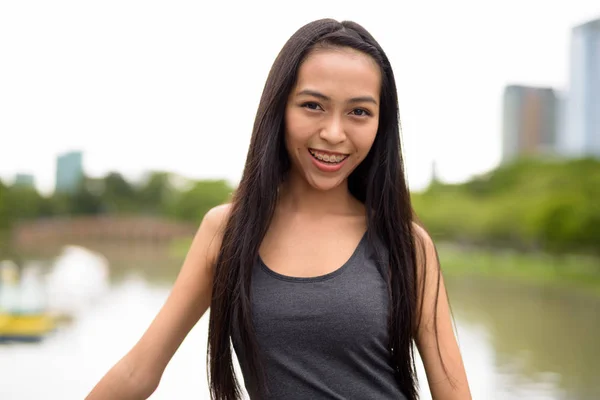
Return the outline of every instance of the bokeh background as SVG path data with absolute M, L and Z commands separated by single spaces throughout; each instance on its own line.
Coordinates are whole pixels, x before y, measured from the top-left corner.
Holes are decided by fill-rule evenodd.
M 227 200 L 240 179 L 258 101 L 271 64 L 288 37 L 305 22 L 324 17 L 355 20 L 370 30 L 386 51 L 394 67 L 399 93 L 406 167 L 415 209 L 438 245 L 470 384 L 475 399 L 600 399 L 600 93 L 600 4 L 596 0 L 479 2 L 463 0 L 450 1 L 204 2 L 113 1 L 93 2 L 57 1 L 0 2 L 0 316 L 50 313 L 60 319 L 56 330 L 34 343 L 4 341 L 0 346 L 0 399 L 82 399 L 109 368 L 137 341 L 165 300 L 200 220 L 208 209 Z M 205 368 L 208 313 L 191 332 L 167 369 L 153 399 L 208 399 Z M 423 398 L 430 398 L 422 370 Z

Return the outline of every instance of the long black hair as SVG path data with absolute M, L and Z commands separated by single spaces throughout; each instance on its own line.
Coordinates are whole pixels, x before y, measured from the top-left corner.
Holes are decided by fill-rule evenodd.
M 418 325 L 418 287 L 425 289 L 417 281 L 417 252 L 413 226 L 414 219 L 404 171 L 401 147 L 399 114 L 396 85 L 390 62 L 380 45 L 363 27 L 353 22 L 325 19 L 312 22 L 300 28 L 284 45 L 271 69 L 263 91 L 254 124 L 251 141 L 242 178 L 234 195 L 219 254 L 215 265 L 209 327 L 209 338 L 207 359 L 210 391 L 214 400 L 234 400 L 240 397 L 240 387 L 235 375 L 230 341 L 234 324 L 239 331 L 248 370 L 253 374 L 252 381 L 259 383 L 250 394 L 262 399 L 266 387 L 265 373 L 253 326 L 250 293 L 252 270 L 258 260 L 258 251 L 272 219 L 278 197 L 278 189 L 290 167 L 290 162 L 284 141 L 284 118 L 287 99 L 296 81 L 299 67 L 313 49 L 319 46 L 349 47 L 369 55 L 377 62 L 381 71 L 380 113 L 378 131 L 370 152 L 349 177 L 348 184 L 351 194 L 366 205 L 369 241 L 380 240 L 388 250 L 388 263 L 389 314 L 388 323 L 390 356 L 400 388 L 409 400 L 418 398 L 416 374 L 414 364 L 413 343 Z

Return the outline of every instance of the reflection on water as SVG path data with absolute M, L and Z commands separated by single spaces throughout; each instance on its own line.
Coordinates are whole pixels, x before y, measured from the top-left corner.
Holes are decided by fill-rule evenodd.
M 0 370 L 2 374 L 0 386 L 0 399 L 20 400 L 55 399 L 82 399 L 100 378 L 141 336 L 168 294 L 168 288 L 152 286 L 147 281 L 132 277 L 114 285 L 103 299 L 95 304 L 83 315 L 40 344 L 0 346 Z M 204 364 L 206 348 L 207 321 L 205 317 L 192 331 L 180 348 L 166 371 L 160 387 L 151 399 L 208 399 Z
M 108 289 L 109 281 L 109 263 L 106 258 L 85 248 L 77 246 L 65 246 L 48 271 L 46 279 L 47 286 L 48 308 L 58 315 L 78 315 L 85 312 L 93 302 L 105 295 Z
M 597 378 L 600 370 L 600 316 L 600 299 L 581 296 L 576 293 L 519 286 L 487 281 L 461 280 L 448 280 L 448 287 L 458 328 L 461 348 L 475 399 L 600 399 L 600 384 Z M 40 344 L 0 346 L 0 369 L 1 373 L 0 399 L 50 399 L 83 398 L 100 377 L 138 340 L 164 301 L 182 260 L 169 254 L 166 249 L 127 249 L 106 247 L 100 250 L 110 264 L 110 286 L 97 302 L 91 303 L 77 319 Z M 151 399 L 208 399 L 205 368 L 206 352 L 207 316 L 189 334 L 165 372 L 159 388 Z M 424 389 L 423 399 L 430 398 Z
M 475 281 L 462 280 L 449 282 L 452 304 L 456 317 L 462 324 L 481 328 L 494 352 L 494 367 L 507 387 L 516 390 L 523 384 L 537 383 L 544 388 L 555 386 L 557 393 L 552 398 L 579 399 L 600 399 L 600 383 L 598 379 L 600 371 L 600 299 L 558 289 L 535 288 L 497 282 Z M 470 346 L 461 340 L 463 346 Z

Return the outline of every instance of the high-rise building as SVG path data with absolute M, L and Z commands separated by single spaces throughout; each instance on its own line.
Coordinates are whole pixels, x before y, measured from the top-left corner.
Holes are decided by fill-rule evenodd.
M 14 186 L 25 187 L 34 188 L 35 186 L 35 180 L 34 176 L 30 174 L 19 173 L 15 175 Z
M 559 141 L 559 149 L 562 154 L 569 156 L 584 156 L 591 155 L 600 156 L 600 18 L 575 27 L 572 29 L 570 63 L 570 88 L 568 102 L 568 118 L 566 128 Z
M 55 191 L 59 193 L 74 193 L 77 189 L 83 177 L 82 154 L 81 152 L 68 152 L 57 157 L 56 170 L 56 182 Z
M 502 162 L 507 162 L 522 156 L 534 156 L 555 153 L 558 117 L 557 109 L 558 105 L 557 98 L 553 89 L 549 88 L 539 88 L 515 85 L 505 87 L 504 100 L 502 147 Z

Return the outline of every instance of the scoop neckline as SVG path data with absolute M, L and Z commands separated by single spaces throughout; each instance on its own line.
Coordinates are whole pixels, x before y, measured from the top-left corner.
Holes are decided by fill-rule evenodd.
M 299 277 L 286 275 L 276 272 L 267 266 L 260 255 L 258 255 L 258 259 L 261 269 L 274 278 L 284 281 L 301 283 L 316 282 L 324 281 L 336 277 L 346 270 L 350 264 L 358 255 L 363 244 L 367 237 L 367 232 L 365 232 L 351 255 L 345 263 L 337 269 L 326 274 L 312 277 Z

